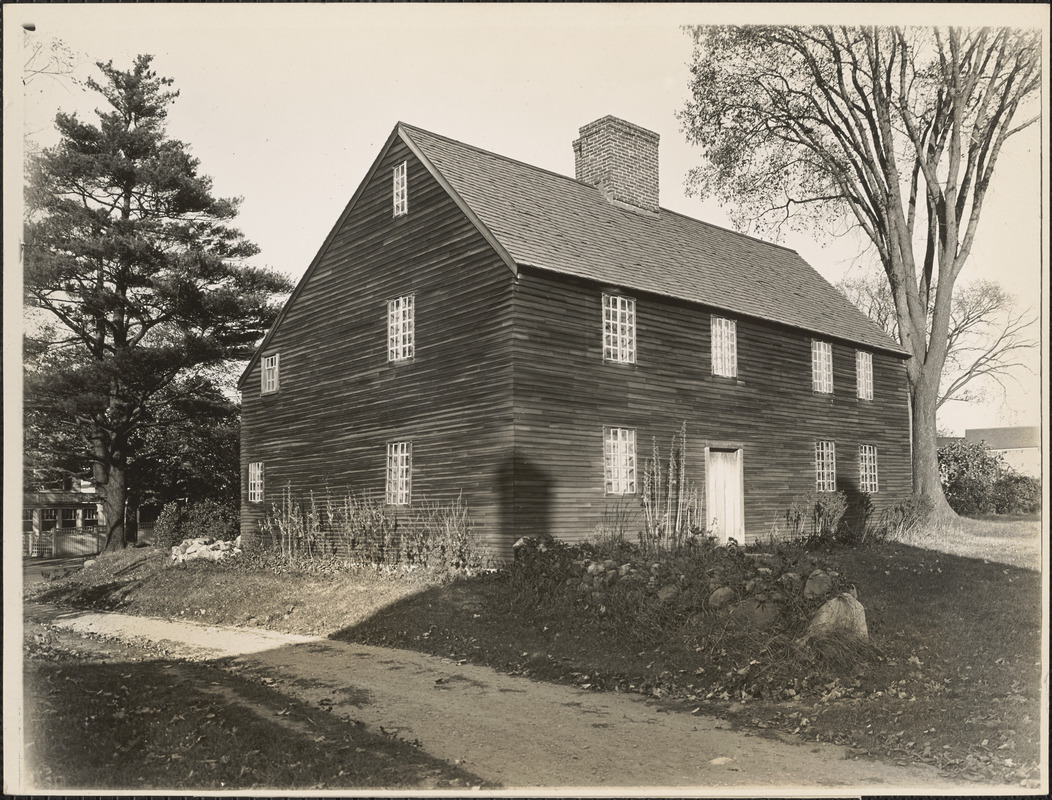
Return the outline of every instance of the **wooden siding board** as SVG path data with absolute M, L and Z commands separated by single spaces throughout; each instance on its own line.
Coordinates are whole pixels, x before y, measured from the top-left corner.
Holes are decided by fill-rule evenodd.
M 253 366 L 243 385 L 243 480 L 251 460 L 266 463 L 264 504 L 249 504 L 243 488 L 242 532 L 253 535 L 267 506 L 279 502 L 286 484 L 300 499 L 353 489 L 383 499 L 387 441 L 413 440 L 413 499 L 417 507 L 426 501 L 449 502 L 462 493 L 476 523 L 497 549 L 505 547 L 498 531 L 510 448 L 512 346 L 509 326 L 512 274 L 470 222 L 402 143 L 395 141 L 320 258 L 267 344 L 267 352 L 281 352 L 280 392 L 265 396 L 259 394 L 259 364 Z M 415 294 L 415 358 L 407 363 L 387 363 L 387 299 L 406 294 Z M 396 219 L 391 214 L 390 168 L 404 159 L 408 161 L 409 215 Z
M 520 520 L 519 533 L 530 534 L 542 527 L 561 537 L 575 541 L 588 536 L 620 500 L 604 495 L 602 427 L 609 424 L 637 429 L 637 486 L 642 487 L 642 469 L 655 441 L 664 464 L 673 435 L 686 420 L 691 479 L 705 502 L 704 446 L 708 443 L 739 443 L 743 449 L 746 535 L 753 539 L 781 521 L 792 496 L 814 488 L 813 443 L 821 438 L 837 442 L 838 487 L 851 492 L 858 487 L 857 445 L 877 445 L 880 491 L 872 497 L 877 510 L 909 494 L 911 481 L 903 362 L 896 357 L 874 352 L 874 401 L 860 401 L 855 398 L 854 345 L 834 341 L 834 396 L 816 395 L 812 392 L 810 338 L 804 333 L 753 320 L 737 319 L 739 379 L 711 376 L 709 309 L 637 293 L 637 364 L 629 365 L 604 363 L 601 344 L 601 286 L 523 267 L 515 288 L 515 458 L 532 474 L 529 480 L 516 479 L 516 507 L 529 510 Z

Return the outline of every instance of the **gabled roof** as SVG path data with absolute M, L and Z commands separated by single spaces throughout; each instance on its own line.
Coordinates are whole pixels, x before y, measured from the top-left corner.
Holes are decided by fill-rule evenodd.
M 793 250 L 662 209 L 658 214 L 637 213 L 608 203 L 596 187 L 399 122 L 240 378 L 241 387 L 298 295 L 394 141 L 400 138 L 416 155 L 514 273 L 520 264 L 619 287 L 694 302 L 735 314 L 757 318 L 900 355 L 909 355 L 903 348 L 845 298 Z
M 401 123 L 397 126 L 405 141 L 456 194 L 517 264 L 554 271 L 624 288 L 672 297 L 857 343 L 867 347 L 905 355 L 906 351 L 814 270 L 794 251 L 663 209 L 657 215 L 638 213 L 609 204 L 596 187 Z

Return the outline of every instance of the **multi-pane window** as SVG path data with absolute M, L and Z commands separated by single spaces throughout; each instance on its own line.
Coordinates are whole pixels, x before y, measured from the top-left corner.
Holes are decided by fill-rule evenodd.
M 30 532 L 33 530 L 33 510 L 25 507 L 22 511 L 23 533 Z
M 603 294 L 603 338 L 604 360 L 623 363 L 636 363 L 636 335 L 635 300 L 624 296 Z
M 604 456 L 605 490 L 607 494 L 634 494 L 636 490 L 636 453 L 635 430 L 626 428 L 605 428 Z
M 877 447 L 869 445 L 860 445 L 859 451 L 860 491 L 871 494 L 878 492 L 878 480 Z
M 873 400 L 873 387 L 872 354 L 866 351 L 857 350 L 856 356 L 857 395 L 858 399 Z
M 248 502 L 262 502 L 264 498 L 264 466 L 263 462 L 250 462 L 248 476 Z
M 76 509 L 61 509 L 61 528 L 76 528 Z
M 831 441 L 817 441 L 815 447 L 816 490 L 820 492 L 831 492 L 836 491 L 835 443 Z
M 83 524 L 88 527 L 97 525 L 98 517 L 98 512 L 96 507 L 86 507 L 83 512 Z
M 386 488 L 386 503 L 392 505 L 409 505 L 411 500 L 412 442 L 394 442 L 387 445 Z
M 41 526 L 43 530 L 50 530 L 56 527 L 58 513 L 57 509 L 42 509 L 41 514 Z
M 393 216 L 402 216 L 407 214 L 407 165 L 404 161 L 393 168 Z
M 394 362 L 412 359 L 415 354 L 414 331 L 414 298 L 411 294 L 388 301 L 388 361 Z
M 736 321 L 716 316 L 711 317 L 712 363 L 712 372 L 716 375 L 730 377 L 737 377 L 736 328 Z
M 821 393 L 833 393 L 832 345 L 828 342 L 812 340 L 812 363 L 813 391 Z
M 279 354 L 275 354 L 268 356 L 264 356 L 262 360 L 261 383 L 261 391 L 263 394 L 277 392 L 279 387 Z

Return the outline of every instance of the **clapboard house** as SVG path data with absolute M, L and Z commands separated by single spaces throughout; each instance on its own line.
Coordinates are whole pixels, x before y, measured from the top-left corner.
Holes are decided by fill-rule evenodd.
M 298 497 L 350 489 L 383 499 L 394 508 L 463 497 L 475 524 L 496 551 L 506 553 L 518 537 L 546 531 L 570 541 L 585 538 L 614 509 L 638 510 L 645 462 L 656 446 L 665 458 L 673 436 L 686 423 L 686 461 L 708 525 L 722 538 L 751 539 L 784 524 L 784 511 L 795 496 L 813 489 L 869 494 L 877 511 L 911 492 L 909 413 L 903 350 L 792 251 L 663 209 L 658 206 L 658 135 L 610 116 L 583 127 L 575 143 L 575 180 L 403 124 L 397 125 L 243 375 L 242 532 L 249 538 L 286 488 Z

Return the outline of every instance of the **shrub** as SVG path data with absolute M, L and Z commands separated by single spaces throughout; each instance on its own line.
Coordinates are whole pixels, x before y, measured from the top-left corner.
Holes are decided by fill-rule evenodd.
M 165 505 L 155 522 L 154 529 L 154 546 L 164 551 L 168 551 L 182 541 L 186 515 L 181 504 L 172 502 Z
M 234 540 L 239 534 L 239 519 L 238 512 L 228 506 L 213 500 L 204 500 L 189 504 L 185 511 L 184 538 L 209 538 L 215 540 Z
M 811 490 L 795 497 L 784 514 L 791 539 L 830 540 L 834 538 L 848 507 L 847 497 L 845 492 L 818 492 Z
M 1041 506 L 1041 485 L 1038 479 L 1011 471 L 1001 475 L 994 484 L 990 494 L 990 505 L 993 512 L 999 514 L 1031 514 L 1037 512 Z
M 994 486 L 1006 469 L 1003 458 L 998 454 L 991 452 L 985 442 L 974 443 L 959 441 L 938 449 L 941 482 L 947 501 L 956 513 L 963 515 L 974 515 L 988 513 L 993 510 L 993 500 Z
M 881 540 L 901 540 L 908 537 L 927 521 L 933 509 L 933 503 L 930 498 L 920 495 L 910 495 L 908 498 L 882 511 L 876 529 L 877 538 Z

